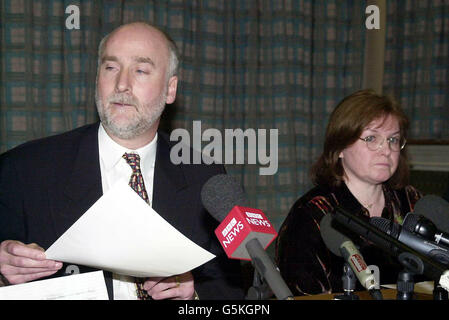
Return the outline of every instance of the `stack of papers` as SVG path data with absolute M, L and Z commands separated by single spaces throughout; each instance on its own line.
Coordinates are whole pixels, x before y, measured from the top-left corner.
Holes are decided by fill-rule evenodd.
M 177 230 L 159 215 L 130 187 L 126 184 L 116 184 L 91 207 L 58 239 L 46 251 L 46 258 L 72 264 L 88 266 L 124 275 L 139 277 L 167 277 L 187 272 L 213 259 L 214 255 L 197 245 Z M 102 271 L 80 274 L 10 286 L 0 288 L 0 299 L 108 299 L 104 278 Z
M 98 268 L 120 274 L 139 277 L 153 277 L 157 276 L 166 277 L 187 272 L 209 261 L 215 256 L 197 245 L 178 231 L 158 214 L 130 187 L 126 184 L 116 184 L 90 208 L 46 251 L 46 257 L 49 259 Z

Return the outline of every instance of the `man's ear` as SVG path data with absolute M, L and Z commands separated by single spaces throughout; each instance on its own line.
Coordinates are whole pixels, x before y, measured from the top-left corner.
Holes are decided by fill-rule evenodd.
M 173 76 L 169 79 L 168 83 L 167 96 L 166 100 L 166 104 L 170 104 L 174 102 L 176 98 L 177 88 L 177 84 L 178 80 L 177 76 Z

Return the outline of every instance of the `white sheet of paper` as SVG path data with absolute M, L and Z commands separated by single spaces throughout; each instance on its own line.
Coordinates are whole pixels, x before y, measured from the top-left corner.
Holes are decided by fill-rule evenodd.
M 108 295 L 106 286 L 104 276 L 102 271 L 97 271 L 72 275 L 20 284 L 0 287 L 0 300 L 108 300 Z
M 106 193 L 73 224 L 46 252 L 46 258 L 54 260 L 93 267 L 114 272 L 114 273 L 140 277 L 153 277 L 157 276 L 166 277 L 187 272 L 201 265 L 214 258 L 216 256 L 202 248 L 186 237 L 172 226 L 152 209 L 133 189 L 126 184 L 116 184 Z

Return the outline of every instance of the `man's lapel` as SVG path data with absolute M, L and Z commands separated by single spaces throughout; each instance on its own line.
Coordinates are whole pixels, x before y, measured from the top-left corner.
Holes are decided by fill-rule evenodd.
M 98 124 L 89 127 L 78 137 L 74 137 L 70 143 L 74 143 L 73 154 L 67 154 L 67 158 L 74 158 L 73 165 L 67 168 L 67 172 L 61 173 L 61 190 L 52 190 L 60 196 L 55 197 L 49 196 L 51 202 L 50 206 L 52 214 L 54 229 L 58 238 L 69 228 L 73 225 L 74 222 L 102 196 L 102 188 L 98 149 Z
M 170 159 L 170 148 L 166 136 L 160 133 L 159 132 L 158 136 L 153 186 L 153 209 L 159 214 L 170 221 L 177 218 L 177 214 L 173 211 L 173 207 L 176 207 L 176 193 L 188 186 L 181 166 L 173 164 Z
M 98 139 L 98 123 L 88 128 L 84 135 L 80 139 L 78 151 L 75 157 L 74 164 L 68 177 L 67 182 L 63 191 L 63 198 L 60 204 L 60 211 L 53 214 L 56 231 L 59 237 L 74 223 L 103 195 L 101 177 L 99 158 Z M 111 272 L 104 272 L 109 298 L 113 300 L 112 277 Z M 92 271 L 94 268 L 87 268 L 80 266 L 84 272 Z

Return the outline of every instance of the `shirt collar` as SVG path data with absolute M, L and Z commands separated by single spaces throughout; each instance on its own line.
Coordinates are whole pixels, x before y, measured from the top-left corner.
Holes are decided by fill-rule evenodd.
M 99 148 L 99 152 L 100 158 L 104 165 L 104 169 L 108 171 L 118 164 L 121 160 L 125 161 L 122 157 L 125 152 L 131 153 L 135 153 L 139 154 L 141 161 L 141 165 L 142 169 L 149 168 L 154 168 L 155 159 L 156 155 L 156 150 L 158 134 L 157 131 L 155 136 L 151 142 L 144 146 L 138 149 L 134 150 L 129 149 L 120 145 L 111 138 L 106 132 L 102 124 L 100 124 L 98 134 Z

